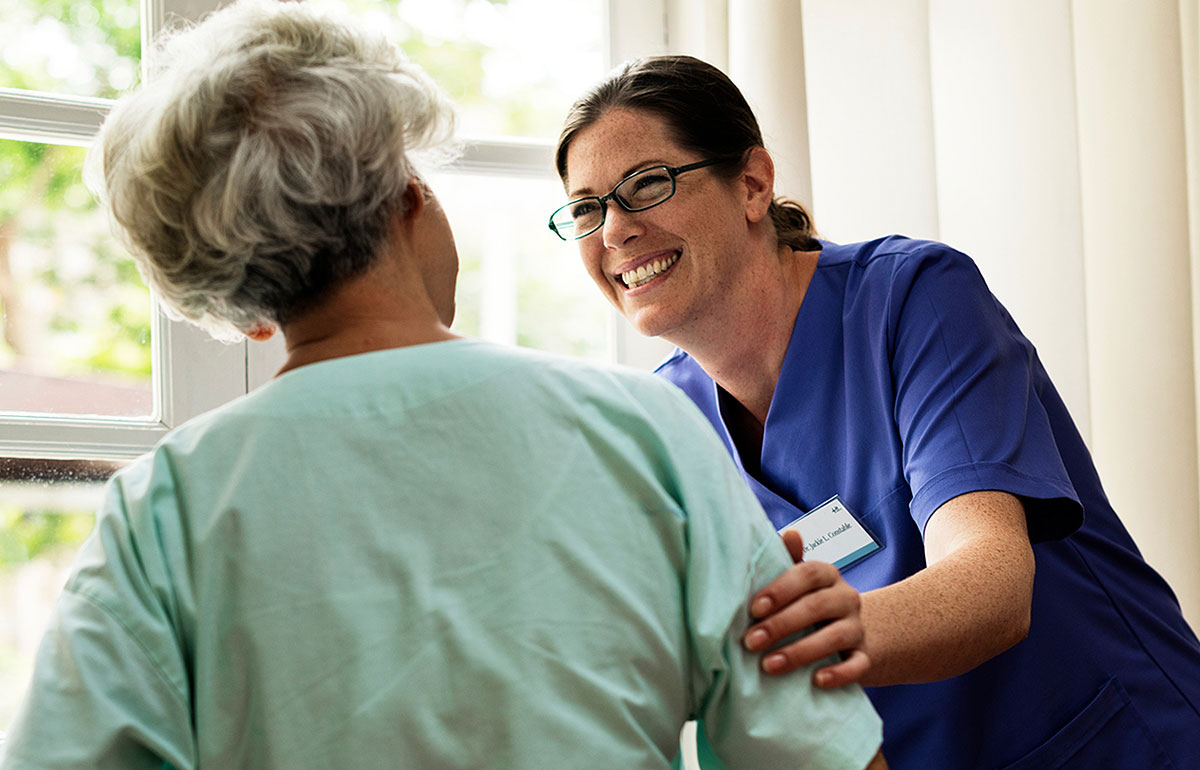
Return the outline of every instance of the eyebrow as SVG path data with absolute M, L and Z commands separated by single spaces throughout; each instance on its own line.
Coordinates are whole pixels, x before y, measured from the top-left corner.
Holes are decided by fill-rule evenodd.
M 670 163 L 664 160 L 658 159 L 651 159 L 638 162 L 630 167 L 623 173 L 619 176 L 618 184 L 629 176 L 641 170 L 661 166 L 668 167 L 672 167 Z M 567 194 L 568 199 L 573 200 L 583 197 L 600 197 L 599 194 L 593 193 L 591 188 L 585 188 L 573 190 Z M 604 193 L 610 192 L 612 188 Z

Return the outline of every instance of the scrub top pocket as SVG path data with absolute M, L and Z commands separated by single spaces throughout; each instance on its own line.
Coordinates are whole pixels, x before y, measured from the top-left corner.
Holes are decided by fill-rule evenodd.
M 1162 751 L 1122 685 L 1116 678 L 1107 681 L 1095 698 L 1064 727 L 1043 744 L 1016 762 L 1000 770 L 1094 770 L 1098 768 L 1136 768 L 1140 770 L 1175 770 L 1176 766 Z

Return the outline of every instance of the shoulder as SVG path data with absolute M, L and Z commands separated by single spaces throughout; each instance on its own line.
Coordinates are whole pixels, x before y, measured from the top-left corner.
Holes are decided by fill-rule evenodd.
M 977 272 L 974 261 L 966 254 L 944 243 L 931 240 L 915 239 L 900 235 L 890 235 L 869 241 L 847 244 L 824 242 L 818 269 L 832 270 L 841 269 L 858 276 L 860 280 L 893 280 L 898 276 L 915 273 L 933 266 Z
M 970 256 L 944 243 L 894 235 L 857 244 L 828 244 L 818 268 L 824 270 L 828 280 L 840 283 L 846 309 L 858 315 L 875 318 L 890 325 L 916 312 L 921 315 L 958 306 L 965 306 L 973 312 L 994 308 L 996 303 L 977 265 Z
M 677 439 L 683 434 L 690 435 L 709 426 L 694 404 L 675 384 L 653 373 L 618 364 L 575 359 L 531 349 L 489 345 L 478 350 L 490 360 L 482 365 L 507 382 L 506 391 L 521 399 L 523 406 L 535 409 L 544 419 L 565 420 L 578 425 L 587 424 L 592 427 L 616 426 L 622 431 L 643 434 L 655 434 L 664 440 Z
M 620 364 L 577 359 L 527 348 L 488 345 L 480 350 L 513 375 L 560 385 L 582 393 L 609 394 L 619 398 L 634 394 L 649 394 L 674 399 L 677 389 L 651 373 Z

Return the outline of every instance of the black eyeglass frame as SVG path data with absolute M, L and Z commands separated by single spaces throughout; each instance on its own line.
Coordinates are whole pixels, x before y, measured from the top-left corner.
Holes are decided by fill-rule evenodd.
M 727 157 L 715 157 L 677 167 L 661 166 L 652 166 L 635 171 L 618 182 L 610 192 L 603 196 L 586 196 L 573 200 L 554 210 L 549 219 L 548 228 L 564 241 L 578 240 L 595 232 L 603 226 L 606 220 L 608 201 L 614 201 L 627 212 L 638 212 L 648 210 L 664 203 L 672 198 L 677 190 L 676 179 L 680 174 L 714 165 L 730 159 Z M 632 207 L 616 194 L 617 190 L 628 181 L 633 178 L 653 170 L 664 170 L 671 179 L 671 192 L 660 200 L 646 206 Z M 584 232 L 575 234 L 569 237 L 562 234 L 555 225 L 555 217 L 565 209 L 588 200 L 597 201 L 600 207 L 601 215 L 598 225 Z

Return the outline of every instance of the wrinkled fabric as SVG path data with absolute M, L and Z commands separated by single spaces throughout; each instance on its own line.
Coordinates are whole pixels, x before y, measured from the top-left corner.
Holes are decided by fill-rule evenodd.
M 286 373 L 253 393 L 185 425 L 111 480 L 95 532 L 83 548 L 40 652 L 30 695 L 8 736 L 5 770 L 23 768 L 307 768 L 665 768 L 677 750 L 679 728 L 689 718 L 703 719 L 710 744 L 730 768 L 863 768 L 880 743 L 880 723 L 861 691 L 814 692 L 801 674 L 786 682 L 759 675 L 757 658 L 740 650 L 748 596 L 791 562 L 703 418 L 680 392 L 652 376 L 461 340 L 331 360 Z

